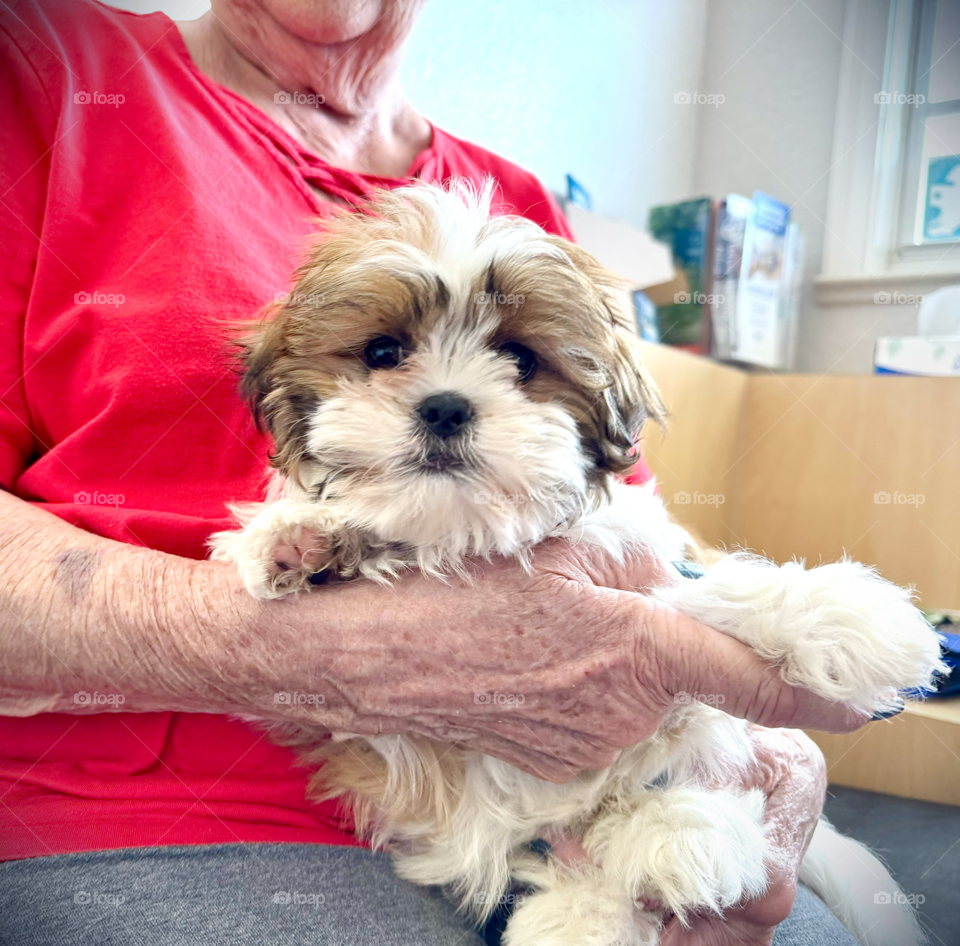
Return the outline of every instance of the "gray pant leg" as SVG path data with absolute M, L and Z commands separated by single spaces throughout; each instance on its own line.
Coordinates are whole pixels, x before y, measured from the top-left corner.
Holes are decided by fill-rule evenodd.
M 92 852 L 0 863 L 0 943 L 4 946 L 481 946 L 479 936 L 438 894 L 396 878 L 388 857 L 360 849 L 317 845 L 243 844 Z
M 5 946 L 481 946 L 479 935 L 438 894 L 396 879 L 388 858 L 360 849 L 311 845 L 249 844 L 119 850 L 44 857 L 0 864 L 0 945 Z M 777 929 L 773 946 L 855 946 L 856 941 L 810 890 L 800 887 L 792 915 Z
M 777 929 L 773 939 L 773 946 L 858 946 L 858 941 L 829 910 L 820 898 L 807 887 L 799 885 L 792 913 Z

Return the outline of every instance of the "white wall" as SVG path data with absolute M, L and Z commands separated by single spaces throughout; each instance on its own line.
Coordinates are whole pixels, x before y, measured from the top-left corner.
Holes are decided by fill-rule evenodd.
M 429 0 L 409 44 L 402 72 L 404 86 L 415 107 L 445 130 L 493 149 L 535 172 L 552 190 L 563 190 L 565 173 L 571 172 L 592 192 L 596 209 L 644 227 L 650 205 L 690 196 L 694 169 L 695 109 L 674 106 L 674 92 L 695 90 L 700 80 L 707 0 Z
M 833 140 L 845 3 L 833 0 L 710 0 L 703 78 L 704 91 L 722 93 L 726 99 L 719 108 L 701 108 L 694 190 L 719 196 L 732 191 L 749 195 L 760 188 L 790 204 L 806 238 L 806 260 L 798 351 L 798 369 L 825 372 L 843 351 L 833 344 L 824 349 L 818 330 L 822 325 L 811 317 L 813 276 L 820 271 Z M 836 368 L 870 370 L 869 357 L 865 364 L 845 362 Z

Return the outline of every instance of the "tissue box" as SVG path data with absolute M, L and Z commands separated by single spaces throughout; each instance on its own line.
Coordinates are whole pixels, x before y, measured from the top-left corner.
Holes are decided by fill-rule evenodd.
M 938 337 L 910 336 L 906 337 L 882 337 L 877 340 L 874 359 L 874 373 L 922 376 L 960 376 L 960 337 Z

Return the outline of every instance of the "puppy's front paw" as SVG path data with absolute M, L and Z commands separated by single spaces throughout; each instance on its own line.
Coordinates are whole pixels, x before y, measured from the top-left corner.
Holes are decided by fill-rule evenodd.
M 703 577 L 663 589 L 663 600 L 691 616 L 746 643 L 765 658 L 780 665 L 782 679 L 833 701 L 850 703 L 869 712 L 893 708 L 896 690 L 930 687 L 935 674 L 944 671 L 938 637 L 912 602 L 909 592 L 881 578 L 876 571 L 858 563 L 843 561 L 806 570 L 797 562 L 779 566 L 751 555 L 727 555 Z
M 259 597 L 277 597 L 303 589 L 330 565 L 334 541 L 305 525 L 291 525 L 272 537 L 265 537 L 248 560 L 242 563 L 242 571 L 246 587 Z M 259 593 L 269 588 L 270 594 Z
M 309 585 L 311 577 L 323 570 L 329 558 L 330 541 L 303 526 L 292 526 L 279 532 L 245 529 L 238 543 L 238 548 L 233 558 L 239 566 L 240 575 L 248 592 L 256 598 L 267 599 L 277 598 L 302 590 Z
M 322 572 L 330 565 L 336 540 L 323 526 L 314 507 L 282 500 L 265 508 L 250 520 L 242 531 L 219 533 L 212 538 L 213 558 L 237 563 L 245 587 L 252 596 L 263 599 L 277 598 L 306 588 L 314 576 Z
M 655 903 L 675 913 L 685 924 L 692 913 L 710 911 L 718 914 L 743 900 L 759 897 L 768 886 L 765 861 L 767 842 L 761 825 L 765 800 L 761 791 L 750 791 L 741 795 L 719 791 L 710 792 L 693 788 L 675 788 L 648 794 L 631 812 L 606 815 L 591 828 L 585 840 L 589 853 L 600 862 L 606 879 L 619 885 L 636 903 Z

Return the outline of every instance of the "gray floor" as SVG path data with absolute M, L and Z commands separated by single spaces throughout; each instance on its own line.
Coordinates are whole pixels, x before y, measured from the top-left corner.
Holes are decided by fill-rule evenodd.
M 831 786 L 824 813 L 839 830 L 870 846 L 885 862 L 906 893 L 924 895 L 925 901 L 918 909 L 932 946 L 960 946 L 960 808 L 897 798 L 846 788 Z

